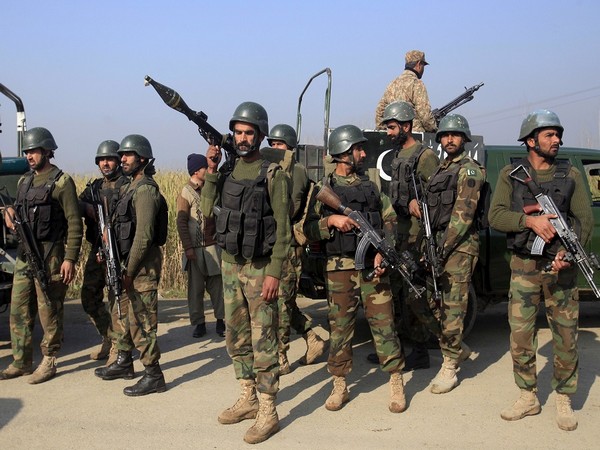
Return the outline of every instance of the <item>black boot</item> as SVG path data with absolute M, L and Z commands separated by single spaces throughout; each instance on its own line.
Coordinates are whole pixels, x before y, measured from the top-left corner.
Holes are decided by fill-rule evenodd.
M 405 366 L 403 371 L 409 371 L 421 369 L 428 369 L 430 366 L 430 362 L 428 350 L 424 343 L 416 343 L 411 352 L 405 359 Z
M 135 375 L 132 356 L 131 352 L 118 350 L 117 360 L 108 366 L 95 369 L 95 375 L 105 380 L 112 380 L 120 378 L 127 379 L 132 379 Z
M 158 362 L 153 365 L 145 367 L 145 373 L 141 379 L 134 385 L 129 387 L 124 388 L 124 394 L 128 396 L 141 396 L 153 393 L 158 393 L 166 391 L 166 386 L 164 377 Z

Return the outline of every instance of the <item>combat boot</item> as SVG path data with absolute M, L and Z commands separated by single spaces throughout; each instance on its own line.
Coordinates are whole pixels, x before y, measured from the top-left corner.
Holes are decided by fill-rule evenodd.
M 401 372 L 396 372 L 390 374 L 390 390 L 391 394 L 390 398 L 389 407 L 390 412 L 395 413 L 400 413 L 406 410 L 406 400 L 404 391 L 403 378 Z
M 153 393 L 160 393 L 166 391 L 166 385 L 163 373 L 158 362 L 157 361 L 154 365 L 145 366 L 145 372 L 143 376 L 135 385 L 124 388 L 123 393 L 128 396 L 141 396 Z
M 0 372 L 0 380 L 6 380 L 16 378 L 22 376 L 32 374 L 32 369 L 30 365 L 22 369 L 16 367 L 11 363 L 7 368 Z
M 218 417 L 218 421 L 222 424 L 231 424 L 238 423 L 246 419 L 254 419 L 257 415 L 259 408 L 259 402 L 256 393 L 256 385 L 255 380 L 240 379 L 241 391 L 239 398 L 233 406 L 223 411 Z
M 341 409 L 345 403 L 349 402 L 349 391 L 348 393 L 345 377 L 335 376 L 333 378 L 333 389 L 330 395 L 327 399 L 325 405 L 326 409 L 330 411 L 337 411 Z
M 510 407 L 502 411 L 501 414 L 502 419 L 509 421 L 519 420 L 526 416 L 539 414 L 541 411 L 541 407 L 536 394 L 536 389 L 531 390 L 521 389 L 519 399 Z
M 39 384 L 47 381 L 54 377 L 56 373 L 56 357 L 52 356 L 44 356 L 42 362 L 38 366 L 31 376 L 29 377 L 28 382 L 30 384 Z
M 457 364 L 461 364 L 463 362 L 469 359 L 472 353 L 472 352 L 470 348 L 466 343 L 462 342 L 461 343 L 461 350 L 458 357 L 457 362 Z
M 95 369 L 95 375 L 104 380 L 112 380 L 120 378 L 126 379 L 130 379 L 134 378 L 135 372 L 134 373 L 133 361 L 131 352 L 118 350 L 117 357 L 114 363 L 107 366 Z
M 244 437 L 244 441 L 250 444 L 254 444 L 262 442 L 266 440 L 271 436 L 279 431 L 279 420 L 275 405 L 275 395 L 261 393 L 260 396 L 259 407 L 255 422 L 253 426 L 249 428 Z
M 556 395 L 556 407 L 557 411 L 556 420 L 559 428 L 566 431 L 572 431 L 576 429 L 578 425 L 578 422 L 573 410 L 572 411 L 570 395 L 558 393 Z
M 302 335 L 305 340 L 307 345 L 307 349 L 305 355 L 299 360 L 300 364 L 306 365 L 313 364 L 318 358 L 322 356 L 325 351 L 326 346 L 326 342 L 316 333 L 311 329 L 310 329 Z
M 458 385 L 457 370 L 457 360 L 452 359 L 444 356 L 444 361 L 440 370 L 433 381 L 430 390 L 432 393 L 439 394 L 450 392 L 452 390 Z
M 291 373 L 291 368 L 285 351 L 281 351 L 280 353 L 279 351 L 279 375 L 285 375 Z
M 112 341 L 107 337 L 103 337 L 101 345 L 90 354 L 90 358 L 93 360 L 101 360 L 106 359 L 109 355 L 111 349 Z
M 416 343 L 412 350 L 410 354 L 406 356 L 405 361 L 405 365 L 403 370 L 407 372 L 413 370 L 426 369 L 430 368 L 430 360 L 428 350 L 424 343 Z

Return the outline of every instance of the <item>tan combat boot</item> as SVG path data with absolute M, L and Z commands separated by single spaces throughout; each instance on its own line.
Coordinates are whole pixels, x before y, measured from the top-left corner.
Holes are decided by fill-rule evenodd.
M 457 360 L 457 364 L 460 364 L 465 361 L 469 359 L 472 353 L 472 351 L 469 346 L 465 343 L 461 341 L 461 350 Z
M 279 351 L 279 375 L 286 375 L 290 373 L 292 371 L 285 351 L 281 351 L 280 353 Z
M 101 360 L 105 359 L 109 356 L 112 344 L 111 340 L 107 337 L 103 337 L 102 342 L 99 347 L 94 350 L 90 355 L 91 360 Z
M 238 423 L 246 419 L 253 419 L 256 417 L 259 407 L 259 403 L 256 394 L 256 385 L 255 380 L 240 379 L 241 391 L 240 396 L 233 406 L 223 411 L 218 417 L 218 421 L 222 424 L 231 424 Z
M 541 407 L 536 394 L 536 389 L 531 390 L 521 389 L 520 396 L 512 406 L 502 411 L 501 414 L 502 419 L 509 421 L 519 420 L 526 416 L 539 414 L 541 411 Z
M 458 385 L 457 370 L 457 360 L 452 359 L 444 356 L 444 361 L 440 370 L 433 381 L 430 390 L 432 393 L 439 394 L 450 392 L 452 390 Z
M 54 377 L 56 373 L 56 357 L 52 356 L 44 356 L 42 362 L 38 366 L 31 376 L 29 377 L 28 382 L 30 384 L 39 384 L 47 381 Z
M 302 335 L 305 340 L 307 345 L 307 349 L 305 355 L 299 360 L 300 364 L 307 365 L 314 363 L 318 358 L 322 356 L 325 351 L 326 346 L 326 342 L 316 333 L 310 328 L 307 332 Z
M 32 370 L 31 366 L 26 367 L 22 369 L 16 367 L 11 363 L 6 369 L 0 372 L 0 380 L 4 380 L 16 378 L 22 376 L 31 374 Z
M 406 400 L 404 391 L 403 378 L 400 372 L 391 373 L 390 380 L 390 389 L 391 395 L 389 405 L 388 405 L 390 412 L 395 413 L 400 413 L 406 410 Z
M 252 427 L 248 429 L 244 437 L 244 441 L 250 444 L 254 444 L 262 442 L 266 440 L 271 436 L 279 431 L 279 421 L 277 412 L 275 406 L 275 395 L 260 393 L 260 404 L 258 412 L 256 416 L 256 420 Z
M 558 393 L 556 395 L 556 407 L 557 411 L 556 420 L 559 428 L 566 431 L 572 431 L 576 429 L 578 425 L 578 422 L 573 410 L 572 411 L 570 395 Z
M 326 409 L 330 411 L 337 411 L 341 409 L 345 403 L 349 402 L 349 394 L 347 388 L 345 377 L 333 376 L 333 389 L 330 395 L 327 399 L 325 405 Z

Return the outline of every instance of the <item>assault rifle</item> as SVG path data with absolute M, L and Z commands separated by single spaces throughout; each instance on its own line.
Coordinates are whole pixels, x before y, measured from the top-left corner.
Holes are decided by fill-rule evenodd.
M 316 199 L 338 212 L 349 217 L 359 224 L 359 232 L 355 231 L 360 240 L 355 253 L 355 266 L 357 270 L 361 270 L 365 268 L 365 256 L 368 248 L 371 244 L 378 253 L 382 254 L 383 260 L 379 268 L 391 267 L 390 268 L 398 271 L 407 282 L 412 292 L 419 298 L 426 289 L 416 287 L 412 282 L 413 275 L 418 269 L 410 253 L 406 251 L 399 255 L 394 248 L 386 239 L 382 238 L 379 234 L 360 212 L 351 209 L 342 204 L 340 199 L 329 185 L 325 184 L 316 195 Z M 375 275 L 375 270 L 365 275 L 365 279 L 372 280 Z
M 437 302 L 441 302 L 442 298 L 442 295 L 438 285 L 438 280 L 442 269 L 440 260 L 437 251 L 437 246 L 435 240 L 435 236 L 433 235 L 427 202 L 419 197 L 419 192 L 417 188 L 416 179 L 418 176 L 415 171 L 412 174 L 412 182 L 415 193 L 415 199 L 417 200 L 421 214 L 420 224 L 423 232 L 423 236 L 426 242 L 426 246 L 425 261 L 431 272 L 433 288 L 433 299 Z M 421 184 L 421 179 L 418 180 Z
M 458 96 L 450 102 L 439 108 L 432 110 L 432 113 L 437 123 L 439 124 L 440 120 L 449 113 L 460 106 L 470 101 L 474 98 L 474 93 L 485 83 L 481 83 L 468 88 L 465 87 L 465 92 Z
M 28 267 L 28 272 L 37 280 L 44 298 L 46 306 L 50 306 L 50 301 L 47 293 L 49 281 L 45 268 L 44 259 L 28 221 L 23 220 L 18 207 L 11 208 L 14 214 L 9 211 L 4 201 L 4 196 L 0 194 L 0 199 L 7 215 L 12 223 Z
M 539 212 L 558 216 L 549 220 L 555 229 L 562 243 L 566 250 L 564 261 L 576 264 L 584 275 L 596 298 L 600 298 L 600 290 L 593 281 L 594 269 L 600 269 L 600 263 L 597 256 L 591 252 L 587 255 L 576 234 L 563 217 L 552 198 L 543 192 L 541 188 L 532 178 L 525 166 L 521 165 L 510 172 L 510 177 L 526 185 L 535 197 L 539 204 L 524 207 L 524 213 L 528 214 Z M 544 240 L 540 236 L 536 236 L 532 247 L 531 254 L 536 255 L 542 255 L 545 244 Z M 548 265 L 544 270 L 550 270 L 551 265 Z
M 233 145 L 233 139 L 231 134 L 222 134 L 207 122 L 208 116 L 202 111 L 197 112 L 191 109 L 176 91 L 152 79 L 150 76 L 146 75 L 144 79 L 146 86 L 151 85 L 156 91 L 161 98 L 168 106 L 185 115 L 191 121 L 198 126 L 198 130 L 201 136 L 211 145 L 219 146 L 225 150 L 225 161 L 221 169 L 225 173 L 232 170 L 237 156 L 236 152 Z
M 98 250 L 97 258 L 99 262 L 104 262 L 106 267 L 106 272 L 105 277 L 107 285 L 115 297 L 119 319 L 122 319 L 121 305 L 122 285 L 122 278 L 121 267 L 116 246 L 115 238 L 110 220 L 108 216 L 108 203 L 106 197 L 102 199 L 92 183 L 88 183 L 91 193 L 92 200 L 96 208 L 96 212 L 98 221 L 98 227 L 101 246 Z

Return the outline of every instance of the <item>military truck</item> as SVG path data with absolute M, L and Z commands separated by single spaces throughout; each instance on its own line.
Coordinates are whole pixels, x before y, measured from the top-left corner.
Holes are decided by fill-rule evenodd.
M 26 130 L 26 120 L 24 106 L 20 98 L 0 82 L 0 92 L 14 102 L 17 110 L 17 149 L 15 157 L 8 157 L 0 154 L 0 194 L 1 198 L 0 205 L 1 220 L 0 231 L 0 311 L 6 310 L 10 302 L 17 243 L 16 236 L 8 231 L 3 220 L 4 205 L 12 204 L 16 195 L 17 182 L 21 176 L 30 169 L 26 159 L 22 155 L 21 151 L 23 135 Z

